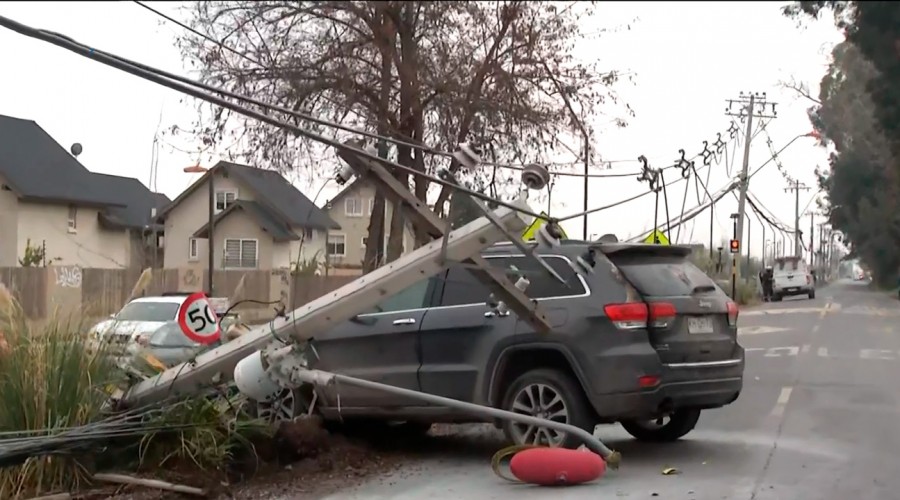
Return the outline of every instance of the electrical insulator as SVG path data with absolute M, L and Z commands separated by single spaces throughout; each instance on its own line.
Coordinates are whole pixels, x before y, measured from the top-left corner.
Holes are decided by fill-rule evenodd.
M 548 171 L 544 166 L 536 164 L 529 164 L 524 167 L 521 176 L 521 180 L 526 187 L 530 189 L 537 190 L 543 189 L 550 182 L 550 175 Z
M 472 149 L 468 143 L 460 144 L 460 149 L 453 153 L 452 156 L 456 161 L 460 163 L 463 168 L 473 169 L 481 162 L 480 155 L 473 149 Z
M 535 239 L 540 247 L 549 248 L 559 247 L 561 235 L 560 233 L 553 223 L 547 223 L 540 227 L 535 234 Z

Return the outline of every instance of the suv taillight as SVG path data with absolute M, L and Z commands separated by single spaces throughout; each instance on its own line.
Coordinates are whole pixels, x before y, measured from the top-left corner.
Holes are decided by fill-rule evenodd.
M 729 326 L 734 327 L 737 325 L 737 321 L 739 313 L 739 309 L 736 303 L 732 301 L 727 301 L 728 322 Z
M 647 305 L 642 302 L 632 302 L 621 304 L 608 304 L 603 307 L 606 315 L 613 323 L 617 328 L 625 330 L 641 329 L 647 327 L 649 316 L 649 310 Z
M 674 305 L 666 302 L 656 302 L 649 305 L 649 326 L 653 328 L 667 328 L 674 322 L 677 313 Z

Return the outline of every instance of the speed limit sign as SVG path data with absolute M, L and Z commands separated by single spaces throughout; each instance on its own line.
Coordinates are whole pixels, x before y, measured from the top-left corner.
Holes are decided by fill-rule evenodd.
M 191 340 L 204 345 L 213 343 L 219 340 L 221 336 L 221 330 L 215 313 L 211 306 L 208 298 L 202 291 L 189 295 L 181 306 L 178 313 L 178 323 L 184 334 Z

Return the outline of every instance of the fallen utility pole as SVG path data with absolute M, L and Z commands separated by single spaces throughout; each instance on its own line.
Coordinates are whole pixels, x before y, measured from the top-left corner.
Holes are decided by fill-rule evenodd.
M 743 229 L 749 179 L 748 175 L 750 152 L 753 131 L 752 127 L 754 118 L 774 118 L 778 115 L 775 110 L 776 103 L 767 103 L 766 93 L 748 93 L 740 92 L 738 99 L 728 99 L 725 114 L 746 120 L 745 143 L 742 168 L 740 178 L 740 192 L 735 231 L 735 239 L 739 241 L 738 251 L 740 247 L 740 240 L 743 234 Z M 739 265 L 735 272 L 735 281 L 741 280 Z M 766 113 L 766 107 L 771 107 L 771 114 Z M 736 104 L 739 108 L 736 112 L 734 109 Z

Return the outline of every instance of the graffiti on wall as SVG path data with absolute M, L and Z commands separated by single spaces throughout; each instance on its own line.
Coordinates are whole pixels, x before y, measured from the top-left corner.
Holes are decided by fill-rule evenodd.
M 195 289 L 199 288 L 201 279 L 196 272 L 192 269 L 188 269 L 182 276 L 182 285 L 188 289 Z
M 82 284 L 82 271 L 80 267 L 76 265 L 69 266 L 53 266 L 55 277 L 56 285 L 65 288 L 80 288 Z

